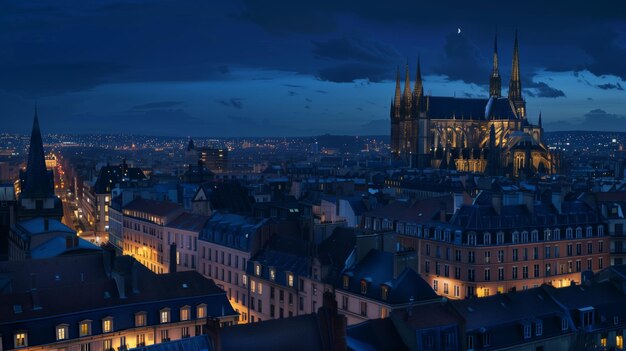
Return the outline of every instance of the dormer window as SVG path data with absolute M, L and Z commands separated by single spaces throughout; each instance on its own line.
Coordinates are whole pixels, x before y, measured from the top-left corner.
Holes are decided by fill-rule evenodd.
M 68 338 L 68 324 L 61 324 L 56 327 L 56 339 L 57 341 L 62 340 L 64 340 Z
M 186 321 L 190 319 L 190 307 L 188 306 L 184 306 L 180 308 L 180 320 L 182 321 Z
M 102 332 L 104 333 L 108 333 L 113 331 L 113 317 L 107 317 L 102 320 Z
M 274 268 L 271 268 L 270 271 L 270 279 L 271 281 L 275 281 L 276 276 L 276 272 Z
M 16 348 L 20 348 L 27 347 L 28 345 L 28 337 L 27 332 L 23 331 L 24 332 L 17 332 L 14 336 L 14 347 Z
M 81 337 L 91 335 L 91 321 L 87 320 L 86 320 L 79 323 L 79 334 Z
M 381 297 L 383 300 L 387 300 L 388 299 L 389 287 L 385 285 L 382 285 L 381 288 Z
M 561 330 L 563 331 L 567 331 L 568 329 L 568 322 L 566 318 L 562 318 L 561 321 Z
M 288 273 L 287 276 L 287 282 L 289 287 L 294 287 L 294 277 L 292 273 Z
M 530 324 L 526 324 L 523 326 L 524 330 L 524 338 L 527 339 L 531 337 L 531 326 Z
M 258 276 L 262 275 L 261 274 L 261 265 L 259 264 L 255 264 L 255 274 Z
M 146 325 L 146 320 L 147 320 L 146 316 L 146 312 L 139 312 L 135 314 L 135 326 L 137 327 L 141 327 Z
M 206 314 L 207 308 L 206 304 L 202 304 L 197 306 L 197 312 L 196 317 L 197 319 L 201 319 L 206 318 Z
M 349 276 L 345 275 L 343 277 L 343 287 L 344 289 L 348 289 L 349 285 L 349 280 L 350 280 Z
M 161 309 L 159 315 L 159 322 L 162 324 L 169 323 L 170 321 L 170 309 L 168 308 L 163 308 L 165 309 Z
M 367 293 L 367 281 L 363 279 L 363 281 L 362 279 L 360 284 L 361 290 L 362 295 Z
M 543 332 L 543 325 L 542 321 L 537 321 L 535 326 L 536 328 L 536 336 L 541 336 Z

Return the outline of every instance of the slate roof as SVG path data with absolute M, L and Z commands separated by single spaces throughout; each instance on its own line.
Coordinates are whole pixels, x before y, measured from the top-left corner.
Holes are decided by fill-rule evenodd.
M 200 240 L 217 243 L 221 245 L 247 252 L 252 248 L 252 243 L 258 230 L 270 220 L 250 217 L 237 214 L 215 211 L 206 223 L 204 228 L 200 235 Z
M 168 227 L 180 229 L 194 232 L 198 232 L 202 230 L 210 218 L 209 216 L 195 214 L 184 212 L 173 220 L 167 224 Z
M 104 166 L 100 169 L 99 175 L 93 187 L 94 193 L 101 194 L 110 193 L 112 188 L 123 182 L 129 182 L 142 180 L 146 178 L 144 174 L 140 168 L 128 168 L 125 163 L 113 166 L 110 165 Z
M 68 248 L 66 242 L 66 238 L 60 236 L 51 239 L 36 247 L 31 249 L 30 256 L 33 259 L 49 258 L 69 253 L 77 253 L 83 251 L 101 250 L 99 247 L 81 238 L 77 238 L 77 245 L 72 247 Z
M 356 351 L 359 350 L 397 351 L 410 350 L 403 342 L 402 339 L 395 326 L 391 318 L 375 319 L 347 327 L 347 339 L 348 349 Z
M 317 351 L 323 349 L 322 336 L 319 326 L 317 316 L 313 314 L 280 319 L 267 320 L 260 323 L 252 323 L 227 327 L 220 330 L 222 351 L 237 351 L 244 350 L 269 351 L 282 350 Z M 279 330 L 280 334 L 276 335 Z
M 354 252 L 356 241 L 356 232 L 354 228 L 337 227 L 329 237 L 321 242 L 318 246 L 317 252 L 317 256 L 321 264 L 328 268 L 327 275 L 321 278 L 325 281 L 331 283 L 335 282 L 345 267 L 348 257 Z
M 357 295 L 366 296 L 371 299 L 392 304 L 399 304 L 408 303 L 412 301 L 420 301 L 439 298 L 438 296 L 432 289 L 429 284 L 422 279 L 417 272 L 410 268 L 406 268 L 394 279 L 394 253 L 372 249 L 358 263 L 344 271 L 344 275 L 350 276 L 348 290 L 352 293 Z M 381 287 L 384 284 L 389 287 L 387 300 L 382 300 Z M 366 294 L 361 294 L 361 279 L 368 282 Z M 343 281 L 339 280 L 336 287 L 343 289 Z
M 481 98 L 463 98 L 451 97 L 429 96 L 429 104 L 428 115 L 433 119 L 485 120 L 492 119 L 518 119 L 508 99 L 506 98 L 491 99 Z
M 160 201 L 148 199 L 138 198 L 125 205 L 123 209 L 126 210 L 136 211 L 148 213 L 157 216 L 166 216 L 174 212 L 183 209 L 180 205 L 172 202 L 166 201 Z
M 156 275 L 129 256 L 116 257 L 113 269 L 119 273 L 125 282 L 124 289 L 125 298 L 121 297 L 119 287 L 115 280 L 107 274 L 105 267 L 106 256 L 100 252 L 93 254 L 62 256 L 48 259 L 0 263 L 0 272 L 11 280 L 8 290 L 0 290 L 0 326 L 4 323 L 91 310 L 112 308 L 123 305 L 127 305 L 187 297 L 211 295 L 212 303 L 207 306 L 207 315 L 212 316 L 231 315 L 236 315 L 225 296 L 224 292 L 211 281 L 194 270 L 163 275 Z M 133 287 L 132 270 L 137 270 L 137 287 Z M 14 313 L 14 305 L 21 305 L 22 313 Z M 33 299 L 31 291 L 32 286 L 36 288 L 37 299 Z M 37 304 L 40 308 L 34 308 Z
M 75 235 L 75 231 L 71 229 L 59 221 L 54 219 L 46 219 L 40 217 L 35 218 L 19 222 L 15 225 L 20 229 L 22 229 L 23 233 L 30 235 L 35 235 L 52 232 L 63 232 Z M 48 220 L 48 230 L 45 230 L 45 221 Z
M 208 340 L 206 335 L 199 335 L 201 336 L 196 336 L 172 341 L 159 343 L 147 346 L 134 348 L 131 350 L 140 351 L 213 351 L 214 349 L 212 345 Z
M 307 243 L 298 238 L 282 235 L 276 235 L 268 242 L 268 246 L 262 250 L 250 260 L 247 269 L 248 275 L 255 275 L 254 264 L 258 262 L 261 266 L 261 277 L 266 280 L 270 280 L 270 268 L 275 269 L 275 282 L 280 285 L 287 286 L 287 272 L 293 273 L 295 277 L 302 276 L 309 276 L 311 263 L 310 261 Z M 294 287 L 298 284 L 297 279 L 294 279 Z

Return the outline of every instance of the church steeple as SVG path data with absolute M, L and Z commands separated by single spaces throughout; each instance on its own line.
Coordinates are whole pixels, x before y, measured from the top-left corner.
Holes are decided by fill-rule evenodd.
M 499 72 L 498 64 L 497 41 L 497 33 L 494 38 L 493 68 L 490 78 L 490 96 L 497 98 L 501 97 L 501 78 Z
M 538 119 L 538 127 L 541 128 L 542 128 L 542 115 L 540 111 Z
M 416 78 L 414 86 L 414 98 L 419 99 L 423 94 L 423 85 L 421 73 L 421 70 L 420 59 L 418 55 L 416 73 Z
M 400 79 L 400 75 L 399 66 L 397 67 L 396 82 L 395 93 L 393 103 L 393 117 L 398 118 L 400 117 L 401 99 L 402 97 L 401 92 Z
M 45 156 L 38 118 L 38 112 L 36 107 L 31 136 L 26 172 L 23 187 L 21 194 L 21 198 L 42 198 L 54 196 L 54 191 L 49 172 L 47 171 L 45 161 Z
M 517 32 L 516 30 L 515 36 L 513 57 L 511 78 L 510 80 L 508 96 L 509 100 L 513 103 L 520 118 L 524 118 L 526 114 L 525 111 L 525 103 L 522 96 L 522 88 L 520 74 L 519 52 Z
M 405 67 L 405 82 L 403 95 L 402 100 L 402 104 L 403 108 L 402 113 L 405 118 L 409 118 L 411 114 L 412 100 L 410 82 L 409 69 L 408 64 L 408 60 Z

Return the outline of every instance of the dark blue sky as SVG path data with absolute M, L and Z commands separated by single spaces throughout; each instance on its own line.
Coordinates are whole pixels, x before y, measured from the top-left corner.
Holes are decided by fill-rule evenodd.
M 28 133 L 34 104 L 38 100 L 42 127 L 47 132 L 85 132 L 212 136 L 307 135 L 324 133 L 359 134 L 389 134 L 388 112 L 397 66 L 409 62 L 413 80 L 417 55 L 421 56 L 425 91 L 434 95 L 485 96 L 491 64 L 494 32 L 498 32 L 503 88 L 508 86 L 515 28 L 519 34 L 524 93 L 531 122 L 541 110 L 546 130 L 626 130 L 626 3 L 619 1 L 527 1 L 503 2 L 481 1 L 339 1 L 335 0 L 289 1 L 252 0 L 234 1 L 193 0 L 99 1 L 67 0 L 62 2 L 3 0 L 0 7 L 0 131 Z

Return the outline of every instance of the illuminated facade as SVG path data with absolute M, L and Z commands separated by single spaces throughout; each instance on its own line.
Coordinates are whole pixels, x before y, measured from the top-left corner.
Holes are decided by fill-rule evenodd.
M 558 164 L 542 140 L 543 129 L 540 115 L 536 124 L 531 124 L 526 115 L 526 104 L 522 95 L 522 87 L 520 75 L 518 42 L 516 36 L 514 45 L 513 66 L 509 88 L 508 97 L 501 97 L 501 81 L 498 65 L 497 45 L 494 49 L 493 70 L 490 76 L 490 98 L 464 98 L 428 96 L 424 94 L 420 65 L 418 60 L 416 78 L 413 91 L 411 92 L 408 64 L 406 70 L 404 90 L 401 90 L 400 73 L 398 69 L 394 98 L 391 103 L 390 117 L 391 121 L 391 151 L 394 156 L 404 160 L 408 166 L 420 168 L 436 168 L 519 177 L 531 176 L 537 173 L 551 174 L 557 172 Z

